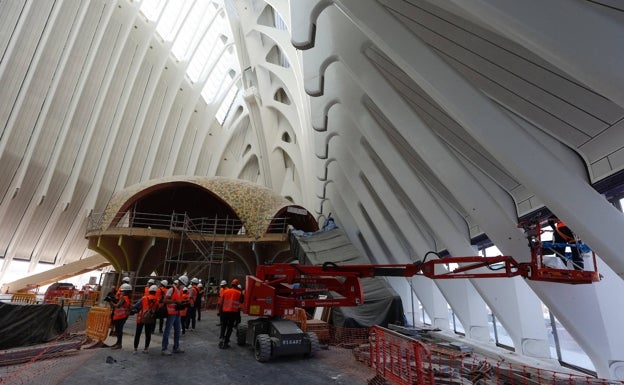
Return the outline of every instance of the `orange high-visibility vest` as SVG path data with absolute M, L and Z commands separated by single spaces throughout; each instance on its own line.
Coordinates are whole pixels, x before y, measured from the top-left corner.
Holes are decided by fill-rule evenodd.
M 150 309 L 155 312 L 158 308 L 159 304 L 156 295 L 150 294 L 147 295 L 142 297 L 142 302 L 141 309 L 137 315 L 136 320 L 137 324 L 141 323 L 144 314 Z
M 182 290 L 175 287 L 173 287 L 169 290 L 172 290 L 171 300 L 174 301 L 181 301 L 182 299 Z M 168 315 L 172 315 L 179 314 L 179 310 L 176 310 L 176 303 L 172 302 L 167 304 L 167 311 Z
M 221 308 L 223 312 L 237 312 L 240 307 L 240 302 L 241 292 L 237 289 L 233 288 L 229 288 L 224 291 L 222 295 L 222 308 Z
M 564 222 L 560 221 L 558 221 L 556 225 L 555 230 L 562 238 L 566 243 L 575 243 L 575 239 L 569 235 L 564 233 L 562 229 L 563 227 L 567 227 L 567 226 Z
M 182 300 L 184 301 L 188 301 L 190 296 L 189 297 L 188 290 L 185 294 L 183 291 L 182 296 Z M 180 310 L 180 316 L 184 317 L 187 315 L 188 307 L 183 308 L 185 309 Z
M 122 295 L 120 301 L 123 300 L 123 304 L 119 307 L 119 306 L 115 307 L 113 315 L 113 320 L 119 320 L 128 317 L 131 304 L 129 297 L 125 295 Z

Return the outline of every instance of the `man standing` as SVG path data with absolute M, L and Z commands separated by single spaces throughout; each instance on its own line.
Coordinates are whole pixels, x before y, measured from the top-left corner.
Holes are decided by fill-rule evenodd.
M 197 321 L 201 321 L 201 311 L 203 300 L 204 294 L 205 296 L 205 291 L 202 283 L 198 283 L 197 287 L 198 289 L 198 293 L 195 304 L 196 313 L 197 317 Z
M 240 306 L 241 294 L 237 286 L 238 282 L 235 278 L 229 288 L 227 288 L 222 292 L 219 303 L 220 322 L 221 326 L 219 347 L 223 349 L 230 347 L 229 342 L 233 329 L 235 323 L 237 319 Z
M 117 339 L 115 344 L 110 349 L 121 349 L 122 345 L 123 329 L 126 321 L 130 313 L 132 303 L 130 298 L 132 294 L 132 288 L 130 284 L 125 283 L 120 286 L 120 297 L 118 301 L 114 303 L 114 307 L 113 320 Z
M 179 280 L 175 280 L 172 287 L 168 289 L 163 302 L 164 302 L 167 308 L 167 316 L 166 323 L 162 338 L 162 355 L 171 355 L 172 353 L 183 353 L 184 351 L 179 346 L 181 331 L 181 322 L 180 311 L 182 307 L 183 298 L 182 288 L 183 286 Z M 170 331 L 173 326 L 174 332 L 174 338 L 173 351 L 168 351 L 169 337 Z
M 201 299 L 199 297 L 199 287 L 198 289 L 199 279 L 195 277 L 191 279 L 191 287 L 189 291 L 189 297 L 191 306 L 188 310 L 187 321 L 186 329 L 190 329 L 194 330 L 196 326 L 197 311 L 198 305 L 202 304 L 201 303 Z

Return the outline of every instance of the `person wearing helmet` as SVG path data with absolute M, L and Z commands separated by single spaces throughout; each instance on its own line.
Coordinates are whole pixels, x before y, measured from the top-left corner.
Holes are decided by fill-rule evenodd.
M 154 279 L 150 278 L 147 282 L 147 283 L 144 290 L 145 290 L 144 296 L 149 294 L 149 288 L 155 283 Z
M 159 306 L 158 310 L 156 314 L 156 318 L 158 319 L 159 327 L 159 333 L 162 334 L 163 332 L 163 325 L 164 321 L 167 317 L 167 311 L 166 306 L 164 303 L 164 299 L 168 289 L 169 284 L 167 280 L 161 280 L 159 284 L 158 290 L 156 296 L 158 300 Z M 156 322 L 152 326 L 152 332 L 155 333 Z
M 147 288 L 148 293 L 141 298 L 141 308 L 137 314 L 136 321 L 136 326 L 134 340 L 134 349 L 133 354 L 136 354 L 143 329 L 145 327 L 145 341 L 143 353 L 147 354 L 151 339 L 153 328 L 152 326 L 155 325 L 155 316 L 158 306 L 158 300 L 155 295 L 158 291 L 158 287 L 156 285 L 152 285 Z
M 241 309 L 242 305 L 244 301 L 244 297 L 245 293 L 242 287 L 242 285 L 238 284 L 236 286 L 241 293 L 240 298 L 240 304 L 241 306 L 239 306 L 237 317 L 234 324 L 234 327 L 237 328 L 238 326 L 242 321 L 241 313 Z
M 199 297 L 199 290 L 197 286 L 199 282 L 198 278 L 193 277 L 190 281 L 191 285 L 188 291 L 189 295 L 190 306 L 188 309 L 186 320 L 186 325 L 183 325 L 183 329 L 185 328 L 188 330 L 194 330 L 196 326 L 197 313 L 197 309 L 198 303 L 201 303 L 201 299 L 197 297 Z
M 128 276 L 124 276 L 122 279 L 122 283 L 121 284 L 130 284 L 130 279 Z M 122 290 L 121 289 L 121 285 L 120 286 L 117 290 L 115 294 L 115 295 L 118 301 L 119 297 L 120 298 Z
M 183 294 L 182 290 L 183 286 L 181 280 L 175 280 L 173 286 L 168 289 L 163 301 L 167 308 L 167 317 L 162 339 L 162 350 L 161 354 L 169 356 L 173 353 L 182 353 L 185 351 L 180 348 L 181 324 L 180 310 L 183 308 Z M 173 351 L 168 350 L 169 340 L 169 335 L 172 328 L 174 329 Z
M 113 321 L 117 340 L 115 344 L 110 349 L 122 349 L 123 328 L 131 310 L 131 301 L 132 289 L 131 285 L 127 283 L 123 283 L 120 287 L 120 295 L 119 300 L 114 303 Z
M 201 310 L 205 293 L 205 291 L 202 283 L 201 282 L 197 284 L 198 294 L 196 302 L 197 322 L 201 321 Z
M 183 307 L 180 311 L 181 327 L 183 336 L 185 333 L 188 328 L 189 322 L 188 315 L 190 306 L 191 308 L 189 288 L 183 286 L 182 291 L 182 303 Z
M 222 280 L 220 283 L 218 300 L 217 303 L 217 315 L 221 320 L 221 314 L 220 310 L 221 306 L 221 297 L 223 293 L 227 288 L 227 282 L 226 280 Z M 221 326 L 221 322 L 220 321 L 217 325 L 217 326 Z
M 221 295 L 219 303 L 220 325 L 221 323 L 219 348 L 224 349 L 230 347 L 229 342 L 237 317 L 239 313 L 241 298 L 241 293 L 236 285 L 231 285 L 230 287 L 225 289 Z

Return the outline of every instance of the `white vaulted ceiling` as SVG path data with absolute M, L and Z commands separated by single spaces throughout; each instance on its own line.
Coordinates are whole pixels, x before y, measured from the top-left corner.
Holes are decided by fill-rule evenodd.
M 89 213 L 102 212 L 113 194 L 137 183 L 168 176 L 222 176 L 248 180 L 262 185 L 316 214 L 321 224 L 330 213 L 372 263 L 404 263 L 423 258 L 427 250 L 446 251 L 453 255 L 473 255 L 475 238 L 487 238 L 504 253 L 526 261 L 529 251 L 517 225 L 519 218 L 547 209 L 565 220 L 599 255 L 603 281 L 593 285 L 562 285 L 513 279 L 433 281 L 413 280 L 414 292 L 436 325 L 448 329 L 448 302 L 470 337 L 488 343 L 486 304 L 509 332 L 518 354 L 539 358 L 550 357 L 541 304 L 546 304 L 586 352 L 601 377 L 624 379 L 624 336 L 617 331 L 624 322 L 623 283 L 624 217 L 606 200 L 621 193 L 624 152 L 624 7 L 618 1 L 550 0 L 321 0 L 107 1 L 0 0 L 0 258 L 0 281 L 5 282 L 9 265 L 15 260 L 60 265 L 90 256 L 85 235 Z M 405 299 L 411 292 L 406 280 L 392 284 Z

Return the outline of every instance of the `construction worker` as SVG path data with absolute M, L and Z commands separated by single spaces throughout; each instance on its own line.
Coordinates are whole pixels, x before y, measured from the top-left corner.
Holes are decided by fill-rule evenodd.
M 565 223 L 554 216 L 551 216 L 548 220 L 548 224 L 553 230 L 553 241 L 555 244 L 551 250 L 560 258 L 565 266 L 567 262 L 566 254 L 566 246 L 563 244 L 567 244 L 571 251 L 571 261 L 575 270 L 584 270 L 584 261 L 580 251 L 576 244 L 577 240 L 575 235 L 569 227 Z M 544 253 L 546 254 L 548 249 L 544 249 Z
M 168 289 L 163 301 L 167 308 L 167 319 L 162 338 L 162 355 L 171 355 L 172 353 L 182 353 L 185 351 L 180 348 L 181 323 L 180 312 L 183 306 L 182 289 L 184 286 L 180 280 L 174 280 L 173 286 Z M 172 327 L 174 330 L 174 338 L 173 349 L 172 351 L 168 350 L 169 336 Z
M 190 295 L 188 287 L 183 287 L 182 292 L 182 303 L 183 307 L 180 311 L 181 324 L 182 334 L 185 334 L 188 327 L 189 320 L 188 319 L 188 314 L 190 306 Z
M 197 310 L 197 304 L 201 304 L 201 299 L 199 296 L 199 287 L 198 289 L 199 279 L 195 277 L 190 280 L 191 286 L 189 292 L 189 299 L 191 305 L 188 310 L 187 321 L 186 329 L 194 330 L 196 326 Z
M 241 308 L 244 301 L 245 292 L 242 286 L 243 285 L 238 284 L 237 287 L 238 289 L 241 293 L 240 300 L 240 304 L 238 312 L 237 318 L 234 325 L 236 327 L 240 324 L 242 319 L 241 316 Z
M 157 312 L 157 317 L 159 324 L 159 333 L 162 334 L 163 332 L 163 320 L 166 319 L 167 314 L 166 307 L 164 303 L 164 299 L 168 290 L 169 284 L 167 280 L 161 280 L 156 295 L 159 305 L 159 309 Z M 155 332 L 156 322 L 152 327 L 152 331 Z
M 195 304 L 196 313 L 197 317 L 197 321 L 201 321 L 201 309 L 203 302 L 205 291 L 203 287 L 203 285 L 200 281 L 197 286 L 198 292 L 197 298 Z
M 122 294 L 122 291 L 121 286 L 124 284 L 130 284 L 130 279 L 128 276 L 124 276 L 122 280 L 122 284 L 119 287 L 116 292 L 116 296 L 118 300 Z
M 220 315 L 220 325 L 221 323 L 219 348 L 224 349 L 230 347 L 229 342 L 235 322 L 236 322 L 240 306 L 241 294 L 237 286 L 239 281 L 235 278 L 232 282 L 230 287 L 225 289 L 221 294 L 219 311 Z
M 136 322 L 136 327 L 134 339 L 134 349 L 133 354 L 136 354 L 144 326 L 145 328 L 145 343 L 143 353 L 148 353 L 148 349 L 150 344 L 153 327 L 155 324 L 155 313 L 159 305 L 156 295 L 158 288 L 156 285 L 152 285 L 147 288 L 148 294 L 143 296 L 141 300 L 141 310 L 137 313 Z M 151 313 L 152 318 L 148 320 L 148 313 Z
M 155 280 L 151 278 L 147 281 L 147 285 L 145 287 L 144 291 L 144 295 L 149 295 L 149 291 L 151 286 L 155 284 Z
M 125 283 L 120 286 L 120 297 L 118 301 L 114 303 L 113 321 L 114 323 L 115 332 L 117 339 L 116 343 L 110 349 L 122 349 L 123 328 L 131 310 L 132 303 L 130 298 L 132 293 L 132 289 L 131 284 Z
M 217 303 L 217 316 L 221 319 L 221 310 L 220 312 L 221 307 L 222 297 L 223 292 L 227 289 L 227 281 L 223 279 L 220 283 L 218 300 Z M 221 321 L 220 319 L 220 321 L 217 325 L 217 326 L 221 326 L 222 325 Z

